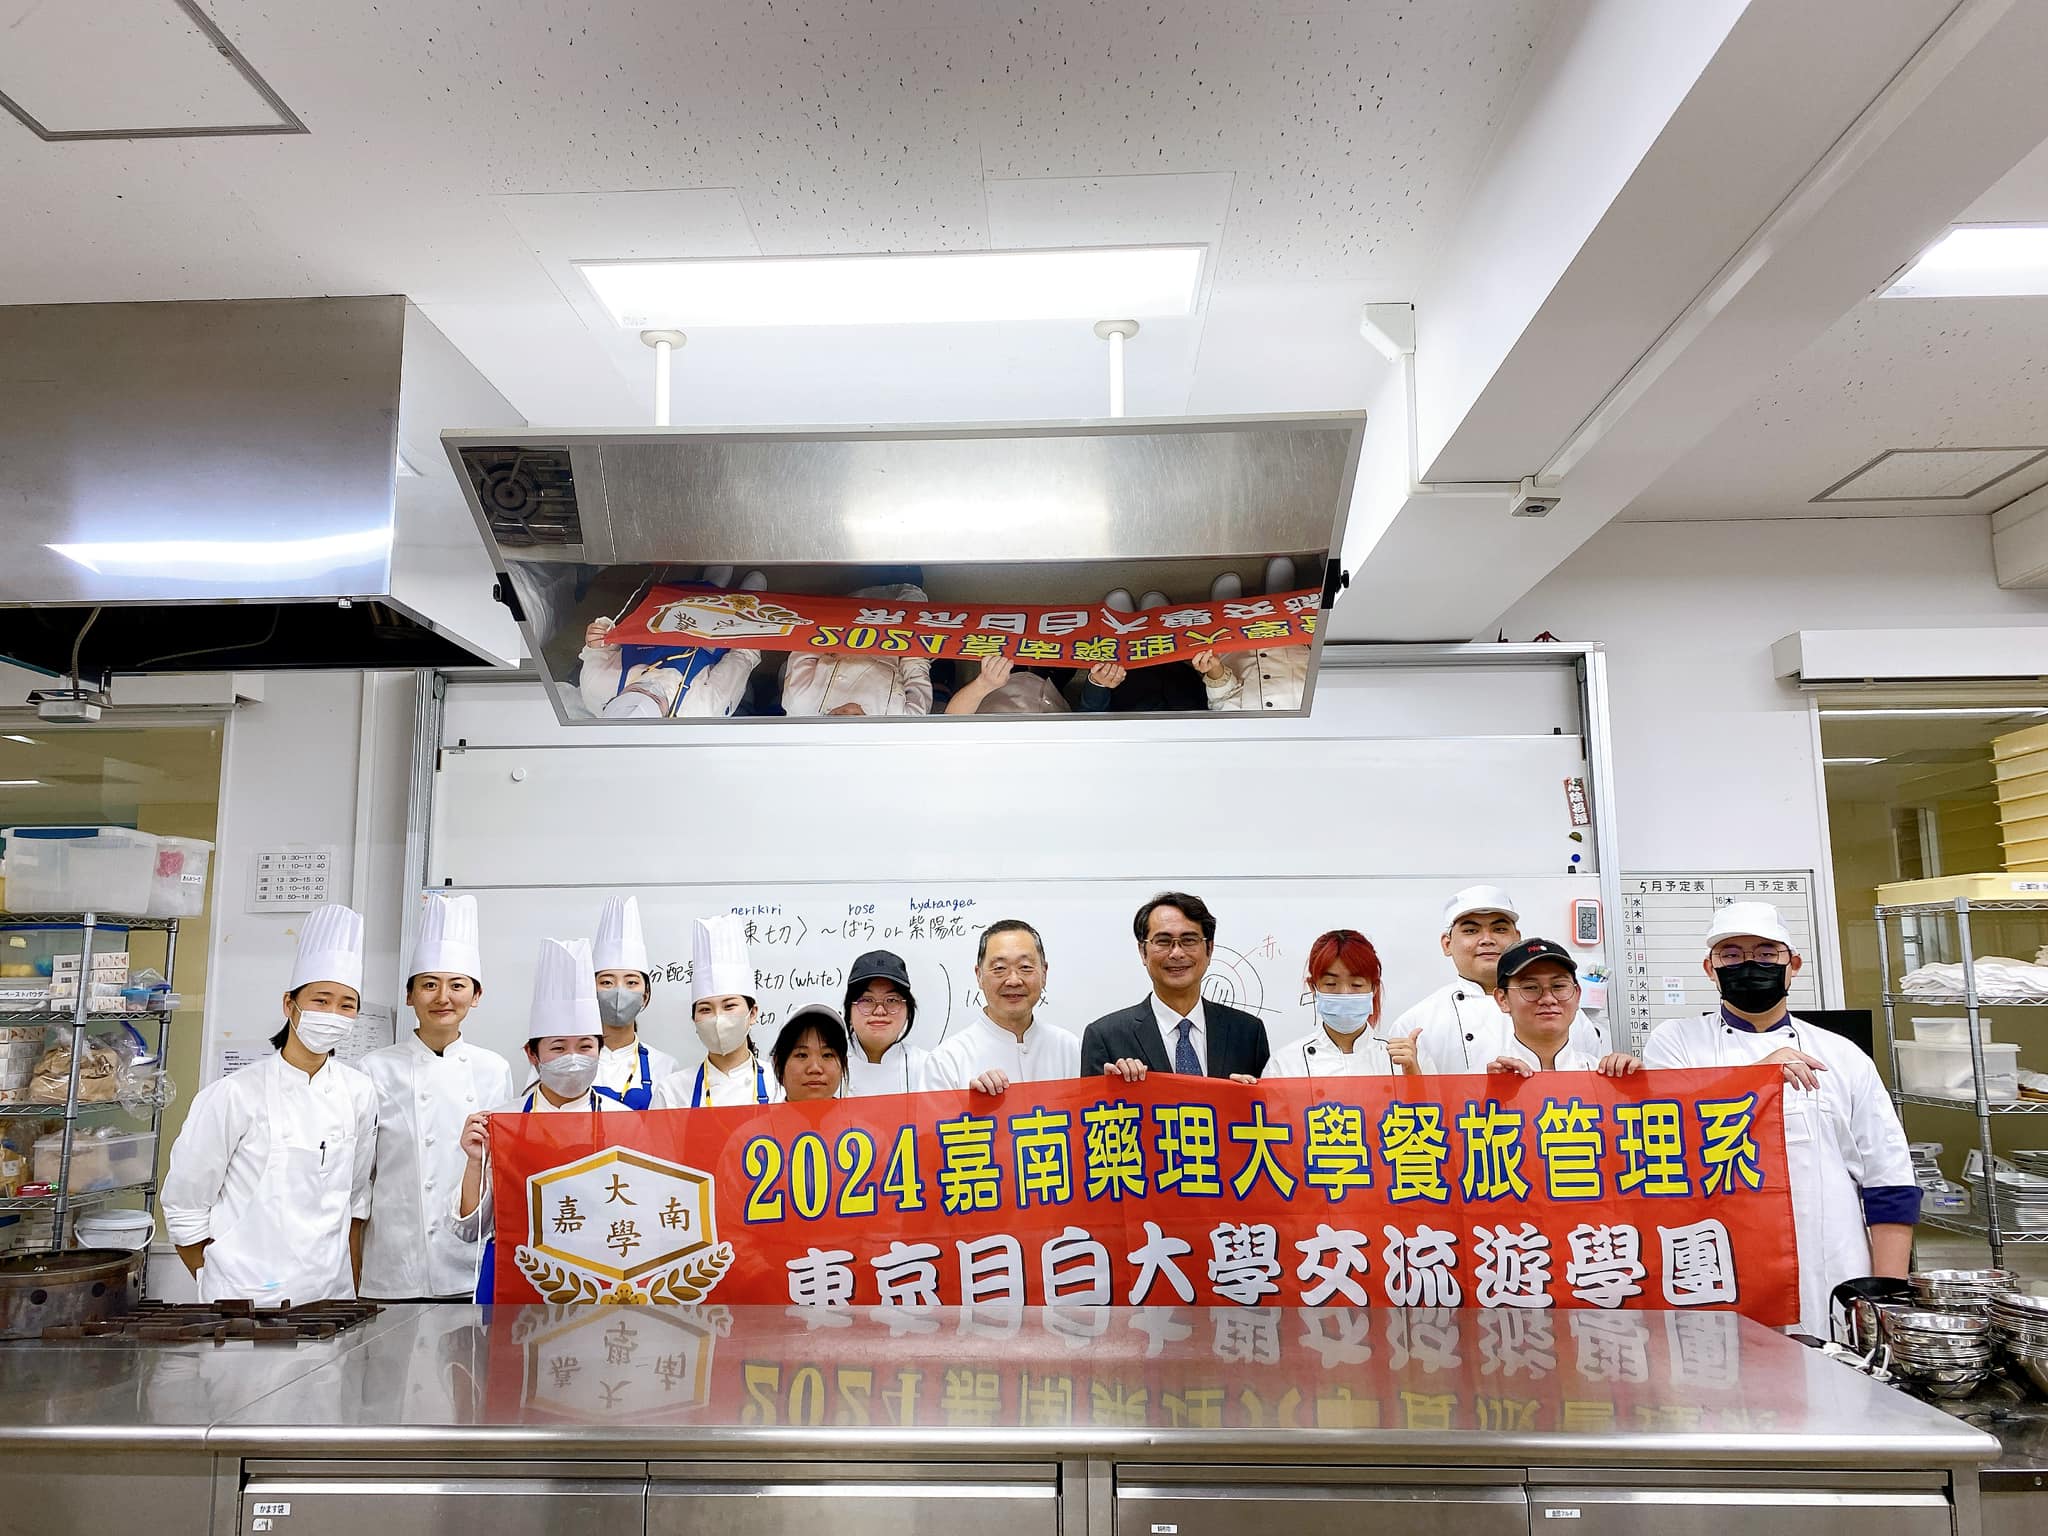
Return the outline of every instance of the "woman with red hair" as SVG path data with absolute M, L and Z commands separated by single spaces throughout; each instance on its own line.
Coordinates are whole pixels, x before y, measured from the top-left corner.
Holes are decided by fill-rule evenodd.
M 1404 1049 L 1410 1059 L 1414 1049 L 1408 1041 L 1384 1042 L 1373 1031 L 1381 1015 L 1381 961 L 1372 943 L 1357 930 L 1343 929 L 1322 933 L 1311 946 L 1305 980 L 1315 1005 L 1316 1029 L 1308 1036 L 1274 1052 L 1265 1077 L 1321 1077 L 1363 1075 L 1393 1075 L 1403 1069 L 1398 1060 Z

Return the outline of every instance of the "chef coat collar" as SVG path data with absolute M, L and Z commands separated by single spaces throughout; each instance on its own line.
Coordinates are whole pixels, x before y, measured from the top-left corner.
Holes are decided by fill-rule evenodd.
M 1781 1029 L 1791 1030 L 1791 1016 L 1789 1012 L 1774 1024 L 1760 1028 L 1735 1013 L 1724 1004 L 1720 1010 L 1722 1021 L 1729 1027 L 1745 1033 L 1757 1034 L 1768 1033 Z

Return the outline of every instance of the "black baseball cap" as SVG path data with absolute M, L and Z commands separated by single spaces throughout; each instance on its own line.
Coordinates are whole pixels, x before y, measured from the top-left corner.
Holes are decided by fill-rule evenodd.
M 848 973 L 845 994 L 845 1010 L 850 1017 L 854 999 L 874 980 L 884 980 L 899 988 L 908 1003 L 905 1037 L 914 1023 L 916 1006 L 905 961 L 895 953 L 885 950 L 865 952 L 855 960 Z
M 1497 988 L 1503 988 L 1516 975 L 1537 963 L 1547 961 L 1562 965 L 1567 971 L 1576 976 L 1577 970 L 1575 959 L 1564 947 L 1553 941 L 1539 938 L 1526 939 L 1500 954 L 1497 966 Z

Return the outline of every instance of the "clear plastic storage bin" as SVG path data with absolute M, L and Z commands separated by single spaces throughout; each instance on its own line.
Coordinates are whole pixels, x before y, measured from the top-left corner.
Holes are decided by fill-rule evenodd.
M 107 1135 L 77 1134 L 73 1142 L 69 1187 L 73 1194 L 118 1188 L 150 1181 L 154 1169 L 156 1136 L 149 1132 L 115 1132 Z M 33 1146 L 33 1181 L 55 1186 L 59 1179 L 61 1156 L 61 1132 L 40 1137 Z
M 153 835 L 125 828 L 109 827 L 81 831 L 14 827 L 5 831 L 5 902 L 9 912 L 91 912 L 118 915 L 140 915 L 148 911 L 156 876 L 159 840 Z
M 208 841 L 159 834 L 152 894 L 145 915 L 154 918 L 189 918 L 201 915 L 205 909 L 206 887 L 212 844 Z
M 1895 1041 L 1899 1070 L 1899 1089 L 1903 1093 L 1974 1101 L 1971 1050 L 1966 1038 L 1959 1044 L 1940 1044 L 1923 1041 Z M 1986 1099 L 1992 1102 L 2013 1102 L 2019 1097 L 2018 1045 L 1983 1042 Z

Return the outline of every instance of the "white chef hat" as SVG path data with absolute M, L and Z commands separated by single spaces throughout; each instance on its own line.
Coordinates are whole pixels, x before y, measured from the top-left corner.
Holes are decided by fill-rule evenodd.
M 601 914 L 591 955 L 594 971 L 619 970 L 647 974 L 650 968 L 648 952 L 636 897 L 608 897 Z
M 301 927 L 295 959 L 287 992 L 314 982 L 331 982 L 360 992 L 363 974 L 364 921 L 360 914 L 343 904 L 329 904 L 313 909 Z
M 1482 912 L 1500 912 L 1519 923 L 1520 914 L 1508 892 L 1500 886 L 1481 884 L 1465 888 L 1455 893 L 1445 904 L 1443 915 L 1443 931 L 1447 933 L 1464 916 Z
M 467 895 L 430 895 L 422 913 L 406 978 L 432 973 L 468 976 L 481 987 L 482 981 L 477 898 Z
M 597 1000 L 590 944 L 584 939 L 562 940 L 543 938 L 536 962 L 529 1020 L 529 1039 L 563 1036 L 602 1036 L 602 1024 Z
M 1775 904 L 1761 901 L 1729 902 L 1716 911 L 1707 931 L 1705 942 L 1709 950 L 1725 938 L 1746 936 L 1775 941 L 1796 952 L 1793 938 Z
M 732 995 L 756 996 L 756 975 L 746 942 L 744 921 L 735 915 L 695 920 L 693 936 L 692 1003 L 708 998 Z

